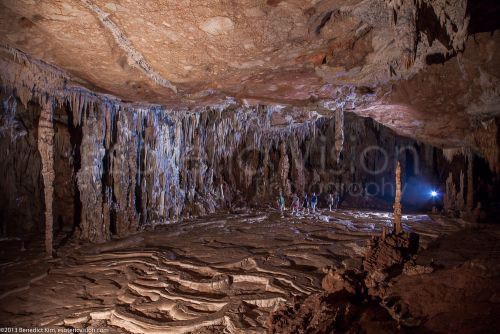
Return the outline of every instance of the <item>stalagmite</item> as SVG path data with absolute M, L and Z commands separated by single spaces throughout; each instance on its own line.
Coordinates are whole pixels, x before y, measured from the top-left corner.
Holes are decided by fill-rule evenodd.
M 497 324 L 500 227 L 495 225 L 500 213 L 500 7 L 487 0 L 145 1 L 64 0 L 52 1 L 1 1 L 0 77 L 0 332 L 52 332 L 284 334 L 305 333 L 489 332 Z
M 289 171 L 290 166 L 288 157 L 285 143 L 283 141 L 280 146 L 280 156 L 281 154 L 279 165 L 279 171 L 281 186 L 284 195 L 287 196 L 291 194 L 290 184 L 288 179 Z
M 463 210 L 465 205 L 464 200 L 465 202 L 464 195 L 464 188 L 465 190 L 464 183 L 464 175 L 463 171 L 460 171 L 460 188 L 458 194 L 457 192 L 456 205 L 457 210 L 461 211 Z
M 45 211 L 45 244 L 47 255 L 51 258 L 53 250 L 53 205 L 54 187 L 53 187 L 55 175 L 54 170 L 54 158 L 53 145 L 54 139 L 53 116 L 53 108 L 51 99 L 43 102 L 38 125 L 38 149 L 41 157 L 42 167 L 42 175 L 44 187 Z
M 452 177 L 452 173 L 450 172 L 447 179 L 446 178 L 445 187 L 445 192 L 443 200 L 443 206 L 445 211 L 449 211 L 451 208 L 452 203 L 451 199 L 452 195 L 452 191 L 454 191 L 454 187 L 450 186 L 453 184 Z
M 444 208 L 446 212 L 453 214 L 462 210 L 464 205 L 463 192 L 463 185 L 464 181 L 463 180 L 464 176 L 462 171 L 461 173 L 460 180 L 460 189 L 457 191 L 453 178 L 452 172 L 450 172 L 446 181 L 446 192 L 444 198 Z
M 399 160 L 397 165 L 396 172 L 396 193 L 394 207 L 394 233 L 397 234 L 401 233 L 403 231 L 401 222 L 402 208 L 400 201 L 401 201 L 401 170 Z

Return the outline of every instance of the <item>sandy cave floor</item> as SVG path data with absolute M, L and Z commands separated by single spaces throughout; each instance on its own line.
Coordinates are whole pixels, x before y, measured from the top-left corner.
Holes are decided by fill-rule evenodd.
M 381 233 L 383 226 L 392 226 L 390 213 L 355 210 L 339 210 L 333 213 L 323 210 L 318 214 L 296 217 L 287 212 L 284 218 L 275 210 L 247 210 L 225 213 L 165 226 L 158 226 L 154 231 L 144 231 L 123 241 L 100 246 L 65 245 L 66 254 L 49 262 L 41 260 L 41 245 L 27 245 L 25 251 L 19 252 L 20 242 L 3 241 L 0 268 L 0 325 L 5 326 L 72 328 L 109 328 L 111 333 L 222 333 L 261 333 L 266 331 L 266 320 L 273 307 L 294 297 L 320 291 L 324 267 L 329 266 L 359 269 L 365 245 L 372 235 Z M 439 236 L 448 235 L 469 227 L 463 220 L 424 215 L 404 215 L 404 228 L 420 234 L 421 247 L 425 248 Z

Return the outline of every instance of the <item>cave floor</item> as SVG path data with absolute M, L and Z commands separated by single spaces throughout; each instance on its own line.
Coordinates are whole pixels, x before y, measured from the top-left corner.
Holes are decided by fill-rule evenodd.
M 313 215 L 294 216 L 287 212 L 283 218 L 275 209 L 241 209 L 231 213 L 219 214 L 169 225 L 160 225 L 123 240 L 97 246 L 70 243 L 62 247 L 58 257 L 50 261 L 42 260 L 41 242 L 28 245 L 26 251 L 13 253 L 13 249 L 21 247 L 19 242 L 2 242 L 0 298 L 0 326 L 71 328 L 107 328 L 113 333 L 221 333 L 265 333 L 267 316 L 275 306 L 294 297 L 320 291 L 324 268 L 329 266 L 359 269 L 365 246 L 372 235 L 380 234 L 384 226 L 391 227 L 391 213 L 356 210 L 322 211 Z M 421 234 L 421 247 L 425 249 L 433 240 L 468 228 L 470 224 L 460 220 L 422 214 L 403 216 L 404 229 Z

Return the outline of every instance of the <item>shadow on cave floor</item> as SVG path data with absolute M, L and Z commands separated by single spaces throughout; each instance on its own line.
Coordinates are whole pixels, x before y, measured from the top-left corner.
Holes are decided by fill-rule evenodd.
M 97 245 L 90 245 L 73 240 L 58 251 L 58 257 L 49 262 L 44 260 L 41 245 L 23 252 L 11 251 L 20 245 L 7 240 L 1 244 L 2 253 L 15 254 L 10 258 L 3 257 L 0 267 L 3 280 L 0 286 L 0 324 L 11 326 L 46 326 L 56 328 L 106 327 L 117 333 L 144 332 L 185 333 L 213 329 L 214 334 L 224 329 L 228 332 L 263 333 L 266 329 L 266 319 L 276 306 L 296 296 L 302 296 L 321 291 L 321 280 L 327 266 L 359 270 L 366 245 L 371 236 L 381 234 L 382 228 L 392 226 L 392 213 L 363 210 L 339 210 L 335 212 L 322 211 L 313 215 L 294 216 L 287 212 L 283 217 L 274 209 L 256 210 L 243 209 L 225 214 L 218 214 L 169 225 L 147 226 L 145 230 L 127 238 Z M 438 249 L 436 241 L 439 237 L 455 234 L 475 226 L 460 220 L 422 214 L 403 216 L 404 229 L 421 234 L 421 247 L 426 253 Z M 475 256 L 474 252 L 454 252 L 460 244 L 452 243 L 449 253 L 460 254 L 459 262 Z M 443 256 L 443 267 L 453 265 L 457 258 Z M 429 255 L 435 262 L 444 252 L 438 251 L 436 255 Z M 498 252 L 498 243 L 494 249 L 488 252 Z

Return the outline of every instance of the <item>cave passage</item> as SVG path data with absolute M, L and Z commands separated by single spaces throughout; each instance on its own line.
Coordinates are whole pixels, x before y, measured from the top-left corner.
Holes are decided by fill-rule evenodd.
M 397 333 L 500 333 L 500 226 L 500 5 L 494 0 L 441 0 L 215 1 L 103 1 L 97 0 L 15 1 L 0 1 L 0 310 L 0 333 L 184 333 L 188 334 Z

